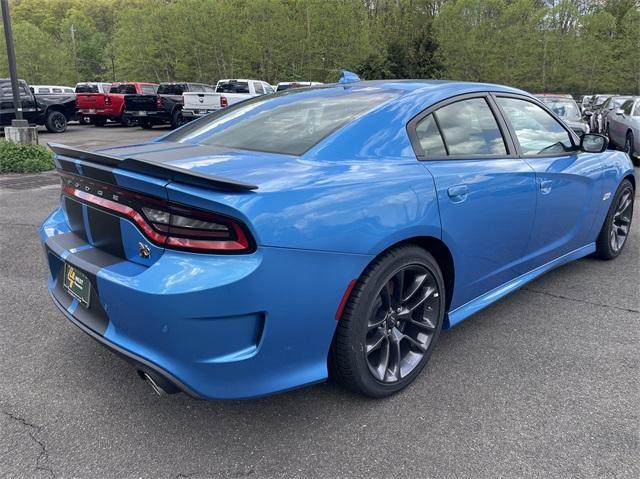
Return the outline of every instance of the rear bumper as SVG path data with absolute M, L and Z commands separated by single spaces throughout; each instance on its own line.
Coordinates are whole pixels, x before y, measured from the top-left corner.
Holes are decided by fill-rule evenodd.
M 133 117 L 139 120 L 147 119 L 156 123 L 165 122 L 169 122 L 170 120 L 169 114 L 165 111 L 160 112 L 158 111 L 136 110 L 125 110 L 125 114 Z
M 261 247 L 251 255 L 228 256 L 196 254 L 167 250 L 149 267 L 112 257 L 77 238 L 70 232 L 63 210 L 57 210 L 41 225 L 40 232 L 50 270 L 49 290 L 57 307 L 75 324 L 92 337 L 118 353 L 166 378 L 182 390 L 195 397 L 229 399 L 254 397 L 277 392 L 324 380 L 327 375 L 327 355 L 336 324 L 334 316 L 346 287 L 362 270 L 370 260 L 368 256 Z M 89 276 L 94 292 L 88 309 L 76 303 L 60 285 L 64 262 L 72 264 Z
M 214 112 L 218 110 L 216 109 L 203 110 L 197 109 L 183 109 L 182 113 L 183 117 L 188 119 L 193 118 L 198 118 Z

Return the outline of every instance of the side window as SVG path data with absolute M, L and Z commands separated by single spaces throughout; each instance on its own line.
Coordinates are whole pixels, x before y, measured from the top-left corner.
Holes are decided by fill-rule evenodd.
M 574 150 L 574 146 L 569 134 L 559 122 L 539 106 L 526 100 L 512 98 L 498 97 L 497 101 L 514 129 L 518 141 L 521 147 L 523 154 L 528 155 L 562 153 Z
M 432 115 L 430 114 L 419 122 L 416 127 L 416 134 L 421 147 L 425 155 L 430 156 L 446 156 L 446 150 L 437 125 Z
M 50 89 L 48 88 L 38 88 L 37 90 L 37 94 L 46 94 L 50 93 Z
M 474 98 L 447 105 L 439 109 L 434 113 L 443 136 L 449 155 L 478 156 L 501 155 L 507 154 L 505 143 L 495 118 L 489 106 L 484 98 Z
M 640 116 L 640 101 L 638 101 L 637 103 L 636 101 L 635 107 L 633 111 L 632 116 Z
M 255 92 L 257 95 L 261 95 L 265 93 L 262 83 L 258 82 L 252 82 L 254 87 Z
M 264 89 L 266 94 L 269 94 L 274 92 L 273 88 L 268 84 L 264 83 L 263 83 Z
M 61 93 L 63 92 L 61 88 L 52 88 L 52 92 L 55 93 Z

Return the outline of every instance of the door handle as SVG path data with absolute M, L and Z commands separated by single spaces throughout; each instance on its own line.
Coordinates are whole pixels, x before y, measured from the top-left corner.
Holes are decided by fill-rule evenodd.
M 467 185 L 456 185 L 448 188 L 447 192 L 449 196 L 453 202 L 463 202 L 466 198 L 468 193 L 468 189 Z
M 539 184 L 540 184 L 540 190 L 542 194 L 549 194 L 552 188 L 552 180 L 541 180 Z

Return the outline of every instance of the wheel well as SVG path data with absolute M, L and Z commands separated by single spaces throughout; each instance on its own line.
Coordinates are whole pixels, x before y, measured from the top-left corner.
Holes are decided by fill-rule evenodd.
M 633 174 L 629 174 L 622 180 L 627 179 L 631 182 L 634 192 L 637 191 L 636 188 L 636 182 L 635 178 Z
M 430 253 L 436 260 L 441 270 L 445 285 L 446 300 L 445 305 L 445 311 L 448 312 L 451 304 L 455 282 L 455 269 L 452 255 L 448 247 L 438 238 L 427 236 L 420 236 L 406 239 L 390 246 L 384 251 L 380 253 L 380 255 L 392 248 L 402 245 L 411 244 L 421 247 Z M 446 323 L 447 319 L 445 317 L 445 327 L 449 327 Z

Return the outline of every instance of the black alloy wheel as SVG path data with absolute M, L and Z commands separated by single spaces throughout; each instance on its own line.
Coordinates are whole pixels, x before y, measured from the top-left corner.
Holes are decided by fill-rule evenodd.
M 66 117 L 62 112 L 53 110 L 47 113 L 45 121 L 45 126 L 48 131 L 54 133 L 62 133 L 66 131 L 67 127 L 67 121 Z
M 442 326 L 445 310 L 445 297 L 444 280 L 438 263 L 429 252 L 415 245 L 402 245 L 389 250 L 372 262 L 363 273 L 353 288 L 337 326 L 329 357 L 330 372 L 333 378 L 352 391 L 371 397 L 384 397 L 395 393 L 406 387 L 415 379 L 426 364 L 437 342 Z
M 603 226 L 596 243 L 596 255 L 603 259 L 612 259 L 616 257 L 621 253 L 626 242 L 630 231 L 633 214 L 634 200 L 634 190 L 630 181 L 626 178 L 619 187 L 611 204 Z
M 382 382 L 389 383 L 396 382 L 409 375 L 422 361 L 436 332 L 438 320 L 437 315 L 440 310 L 440 292 L 433 274 L 422 265 L 412 264 L 401 268 L 391 276 L 378 293 L 370 311 L 368 320 L 365 351 L 369 369 L 374 378 Z

